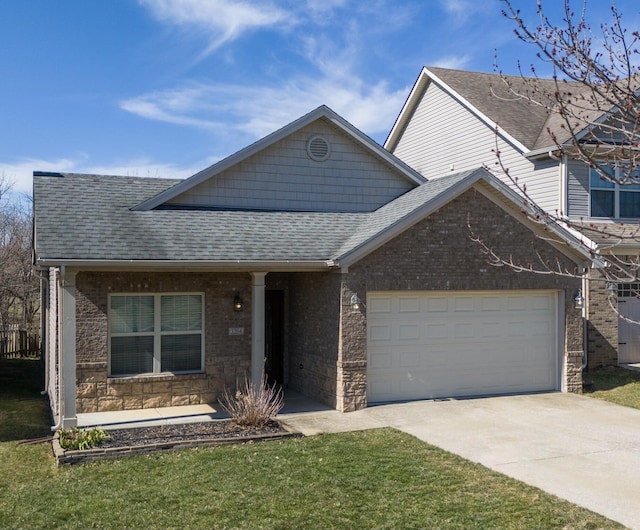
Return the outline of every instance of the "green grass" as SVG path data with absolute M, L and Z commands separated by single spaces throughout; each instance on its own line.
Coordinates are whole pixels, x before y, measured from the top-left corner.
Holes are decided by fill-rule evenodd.
M 48 406 L 46 399 L 39 394 L 42 389 L 41 380 L 42 367 L 40 360 L 26 359 L 0 359 L 0 442 L 35 438 L 50 435 Z
M 445 452 L 390 428 L 363 432 L 290 439 L 263 443 L 173 452 L 57 469 L 48 444 L 25 446 L 10 442 L 0 443 L 0 528 L 67 528 L 170 528 L 325 529 L 338 528 L 547 529 L 621 528 L 618 524 L 536 489 Z M 37 421 L 18 416 L 13 419 L 26 425 L 14 427 L 7 432 L 30 432 Z M 13 404 L 11 399 L 2 399 L 0 408 Z M 43 419 L 39 408 L 35 415 Z M 45 421 L 40 430 L 48 430 Z
M 584 374 L 584 381 L 593 381 L 593 389 L 585 390 L 585 395 L 622 405 L 640 409 L 640 372 L 621 368 L 608 367 L 606 368 L 594 370 Z
M 311 528 L 444 528 L 448 529 L 599 528 L 622 528 L 611 521 L 547 494 L 421 442 L 410 436 L 388 428 L 356 433 L 339 434 L 250 445 L 184 451 L 67 468 L 56 469 L 47 446 L 16 447 L 12 444 L 0 444 L 0 528 L 7 528 Z

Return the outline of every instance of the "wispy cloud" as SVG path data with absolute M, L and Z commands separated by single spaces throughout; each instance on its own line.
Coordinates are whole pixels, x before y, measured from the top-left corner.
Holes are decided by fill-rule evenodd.
M 7 162 L 0 161 L 0 175 L 4 175 L 7 181 L 13 185 L 12 192 L 20 194 L 25 193 L 30 194 L 32 190 L 33 171 L 44 171 L 129 176 L 184 179 L 218 161 L 220 157 L 211 157 L 183 167 L 174 164 L 157 162 L 147 158 L 141 158 L 124 161 L 117 161 L 112 164 L 103 164 L 92 162 L 86 155 L 78 155 L 74 157 L 49 160 L 34 158 L 30 158 Z
M 192 86 L 152 93 L 121 102 L 121 108 L 146 118 L 177 124 L 188 125 L 221 132 L 231 129 L 242 132 L 250 139 L 259 138 L 292 121 L 322 104 L 329 106 L 356 126 L 371 135 L 387 131 L 405 99 L 408 89 L 393 90 L 384 82 L 369 84 L 356 77 L 299 77 L 274 86 L 249 86 L 213 84 Z
M 259 3 L 260 10 L 265 10 L 265 18 L 258 18 L 253 25 L 241 26 L 236 11 L 217 12 L 222 3 L 216 0 L 138 0 L 152 9 L 158 18 L 169 24 L 188 24 L 201 26 L 230 37 L 243 28 L 257 27 L 263 22 L 281 30 L 285 27 L 285 16 L 296 23 L 287 27 L 288 40 L 299 43 L 291 46 L 300 65 L 265 61 L 264 71 L 252 78 L 250 83 L 221 83 L 217 80 L 190 82 L 132 97 L 120 102 L 120 108 L 143 118 L 203 129 L 215 134 L 233 130 L 244 133 L 248 139 L 253 140 L 269 133 L 322 104 L 326 104 L 369 135 L 386 134 L 405 98 L 411 78 L 399 90 L 377 76 L 374 65 L 387 51 L 377 46 L 388 34 L 405 30 L 412 23 L 415 7 L 399 6 L 386 0 L 371 0 L 365 3 L 352 0 L 281 0 L 276 8 L 270 3 Z M 251 14 L 258 10 L 258 3 L 225 3 L 247 10 L 251 21 Z M 191 8 L 205 4 L 202 13 L 195 15 Z
M 471 61 L 473 59 L 467 54 L 457 56 L 449 56 L 443 57 L 436 61 L 433 66 L 444 68 L 457 69 L 465 69 Z
M 10 161 L 0 161 L 0 173 L 12 186 L 12 191 L 20 193 L 31 193 L 32 189 L 32 175 L 34 170 L 51 171 L 71 171 L 78 164 L 79 160 L 74 160 L 70 158 L 60 158 L 51 160 L 47 160 L 35 158 L 25 158 L 20 160 Z
M 230 2 L 226 0 L 138 0 L 140 4 L 149 9 L 155 18 L 166 24 L 183 28 L 191 31 L 195 30 L 207 38 L 208 43 L 202 53 L 200 58 L 207 56 L 222 45 L 239 37 L 242 33 L 258 28 L 293 24 L 294 20 L 291 13 L 266 2 Z
M 474 0 L 439 0 L 441 8 L 450 16 L 451 22 L 458 26 L 465 25 L 467 22 L 475 20 L 478 14 L 486 14 L 499 12 L 500 7 L 497 2 L 485 2 Z

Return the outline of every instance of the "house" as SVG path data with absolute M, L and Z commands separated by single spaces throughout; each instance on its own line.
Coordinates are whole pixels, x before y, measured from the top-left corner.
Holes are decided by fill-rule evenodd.
M 573 305 L 580 279 L 550 276 L 541 278 L 489 266 L 478 245 L 470 240 L 467 219 L 489 236 L 487 243 L 501 251 L 558 260 L 568 267 L 583 267 L 590 259 L 574 236 L 559 226 L 548 227 L 543 238 L 538 238 L 541 228 L 522 214 L 522 199 L 483 168 L 472 168 L 427 180 L 324 105 L 244 149 L 182 181 L 162 179 L 34 172 L 35 259 L 44 279 L 43 300 L 46 318 L 47 388 L 55 416 L 62 426 L 73 426 L 79 413 L 209 403 L 249 374 L 256 384 L 264 377 L 345 412 L 374 402 L 556 390 L 581 392 L 582 315 Z
M 481 166 L 486 167 L 513 189 L 513 183 L 502 171 L 496 153 L 498 149 L 503 165 L 543 210 L 581 226 L 586 243 L 595 245 L 594 250 L 602 255 L 615 253 L 623 258 L 640 253 L 640 238 L 637 233 L 637 224 L 640 217 L 640 186 L 623 187 L 605 182 L 582 162 L 568 155 L 571 135 L 562 125 L 561 116 L 509 92 L 504 80 L 521 93 L 526 93 L 527 81 L 518 76 L 507 76 L 503 79 L 500 75 L 429 67 L 424 67 L 383 146 L 429 179 Z M 629 322 L 624 317 L 640 318 L 640 283 L 607 283 L 599 269 L 592 269 L 584 287 L 589 367 L 640 362 L 640 326 Z M 554 92 L 554 80 L 536 79 L 535 83 L 545 92 Z M 618 236 L 626 231 L 627 237 L 620 245 Z M 579 85 L 571 85 L 572 91 L 585 90 Z

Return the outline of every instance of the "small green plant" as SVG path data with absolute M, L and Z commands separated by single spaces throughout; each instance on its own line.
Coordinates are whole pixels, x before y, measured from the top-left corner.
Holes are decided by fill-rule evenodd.
M 281 388 L 267 385 L 266 378 L 263 378 L 261 385 L 257 387 L 245 376 L 244 383 L 234 392 L 225 388 L 219 400 L 222 407 L 236 424 L 243 426 L 261 427 L 265 425 L 275 418 L 284 405 L 284 396 Z
M 66 450 L 84 450 L 92 448 L 99 444 L 103 440 L 104 440 L 110 437 L 102 428 L 97 427 L 90 429 L 80 429 L 76 427 L 69 429 L 61 429 L 59 432 L 59 439 L 61 447 Z

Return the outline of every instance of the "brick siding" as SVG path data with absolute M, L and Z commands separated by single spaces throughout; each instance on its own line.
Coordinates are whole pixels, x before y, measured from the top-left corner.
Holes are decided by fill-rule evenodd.
M 573 264 L 546 242 L 536 238 L 529 229 L 476 190 L 470 190 L 353 265 L 344 277 L 342 301 L 342 332 L 338 396 L 339 410 L 354 410 L 366 406 L 366 307 L 356 314 L 350 310 L 351 293 L 356 293 L 364 302 L 367 291 L 411 290 L 436 290 L 440 291 L 473 290 L 506 290 L 549 289 L 563 292 L 565 301 L 564 374 L 566 390 L 579 393 L 582 388 L 581 371 L 583 332 L 581 313 L 573 307 L 573 297 L 580 284 L 579 279 L 529 273 L 517 273 L 507 267 L 493 267 L 488 264 L 478 245 L 470 240 L 466 222 L 468 214 L 473 231 L 482 237 L 487 245 L 503 257 L 512 257 L 525 263 L 538 263 L 537 250 L 554 264 L 557 256 L 568 268 L 574 268 Z
M 569 267 L 574 266 L 548 243 L 534 237 L 529 229 L 476 190 L 470 190 L 348 268 L 348 272 L 270 273 L 266 279 L 266 289 L 283 289 L 285 296 L 285 385 L 345 412 L 366 407 L 367 361 L 366 304 L 354 313 L 350 301 L 355 292 L 364 303 L 368 291 L 405 290 L 461 291 L 548 289 L 558 291 L 565 303 L 563 376 L 566 391 L 580 392 L 582 387 L 581 369 L 583 329 L 581 313 L 573 308 L 573 297 L 580 284 L 579 279 L 516 272 L 506 267 L 497 268 L 489 265 L 479 246 L 471 241 L 466 223 L 468 215 L 473 228 L 499 255 L 537 264 L 536 250 L 554 264 L 556 257 Z M 80 412 L 206 403 L 214 401 L 225 386 L 232 387 L 250 371 L 251 353 L 251 278 L 245 273 L 116 273 L 80 272 L 77 277 L 77 407 Z M 158 374 L 146 377 L 112 378 L 108 376 L 107 307 L 109 293 L 143 293 L 148 292 L 205 292 L 205 373 L 185 375 Z M 233 313 L 232 300 L 238 291 L 246 303 L 243 313 Z M 229 336 L 229 327 L 244 327 L 244 335 Z
M 340 296 L 341 274 L 333 272 L 325 273 L 294 273 L 289 275 L 290 303 L 289 319 L 290 333 L 289 385 L 292 389 L 301 392 L 333 407 L 337 408 L 336 397 L 336 388 L 340 314 Z
M 588 368 L 594 368 L 617 364 L 618 350 L 618 317 L 609 305 L 605 281 L 598 271 L 592 271 L 591 276 L 594 280 L 589 282 L 587 300 L 587 331 L 588 353 Z

